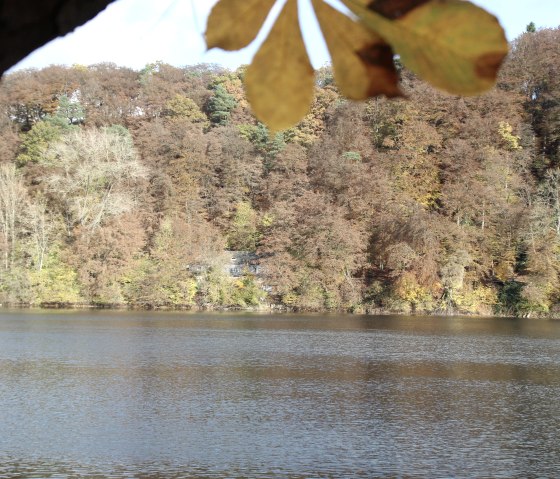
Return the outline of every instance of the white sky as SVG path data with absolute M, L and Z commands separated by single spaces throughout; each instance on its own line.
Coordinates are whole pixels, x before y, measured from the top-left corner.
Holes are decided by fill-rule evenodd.
M 29 68 L 33 67 L 40 68 L 53 64 L 77 64 L 88 65 L 103 62 L 112 62 L 118 65 L 141 69 L 148 63 L 159 60 L 177 66 L 201 63 L 216 63 L 233 69 L 241 64 L 249 63 L 256 50 L 257 45 L 263 40 L 282 3 L 277 5 L 255 44 L 242 51 L 230 53 L 217 50 L 206 52 L 203 35 L 209 10 L 216 0 L 119 0 L 110 5 L 93 20 L 62 38 L 56 39 L 34 52 L 16 65 L 13 69 Z M 560 0 L 474 0 L 475 3 L 485 8 L 498 17 L 504 28 L 509 39 L 513 39 L 525 30 L 527 24 L 533 21 L 539 27 L 556 27 L 560 25 Z M 304 34 L 313 65 L 318 68 L 330 60 L 311 11 L 309 0 L 304 0 L 301 4 Z

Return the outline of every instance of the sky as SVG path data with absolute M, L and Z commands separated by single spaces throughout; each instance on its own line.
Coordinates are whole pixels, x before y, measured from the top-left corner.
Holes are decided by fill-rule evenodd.
M 254 44 L 239 52 L 206 51 L 203 35 L 208 14 L 216 0 L 119 0 L 110 5 L 94 19 L 62 38 L 55 39 L 18 63 L 12 70 L 27 68 L 40 68 L 53 64 L 70 65 L 74 64 L 89 65 L 102 62 L 108 62 L 139 69 L 152 62 L 161 61 L 176 66 L 182 66 L 201 63 L 216 63 L 235 70 L 239 65 L 249 63 L 277 15 L 284 1 L 279 1 Z M 560 0 L 474 0 L 473 2 L 497 16 L 505 30 L 508 39 L 512 40 L 525 30 L 527 24 L 533 21 L 538 28 L 560 26 Z M 313 65 L 316 69 L 328 62 L 329 57 L 311 9 L 309 0 L 300 2 L 303 33 Z

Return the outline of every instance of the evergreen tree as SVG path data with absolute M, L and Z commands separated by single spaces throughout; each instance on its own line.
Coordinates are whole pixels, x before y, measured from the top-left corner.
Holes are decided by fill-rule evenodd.
M 84 123 L 85 119 L 85 111 L 80 102 L 69 99 L 67 95 L 61 95 L 59 98 L 59 102 L 58 107 L 56 112 L 56 116 L 67 120 L 70 125 L 75 125 L 79 124 Z
M 219 84 L 213 88 L 214 94 L 208 101 L 207 106 L 207 110 L 209 118 L 214 125 L 226 125 L 229 120 L 231 111 L 237 106 L 237 104 L 233 96 L 227 92 L 223 85 Z

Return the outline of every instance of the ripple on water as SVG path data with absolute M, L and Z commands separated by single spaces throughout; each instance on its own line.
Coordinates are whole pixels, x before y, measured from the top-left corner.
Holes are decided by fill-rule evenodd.
M 293 317 L 247 317 L 114 314 L 40 317 L 23 313 L 0 320 L 0 478 L 187 478 L 452 477 L 560 477 L 560 324 L 514 323 L 455 319 L 451 321 L 393 319 Z

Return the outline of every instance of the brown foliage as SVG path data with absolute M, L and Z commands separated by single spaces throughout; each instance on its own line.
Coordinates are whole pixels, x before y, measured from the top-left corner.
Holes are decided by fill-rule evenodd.
M 7 75 L 0 89 L 0 162 L 15 162 L 22 134 L 38 122 L 55 118 L 61 94 L 85 109 L 85 121 L 39 146 L 36 161 L 18 165 L 29 198 L 45 203 L 46 217 L 61 218 L 44 251 L 54 251 L 77 271 L 84 298 L 101 301 L 178 302 L 192 296 L 196 283 L 190 265 L 216 265 L 226 244 L 255 248 L 261 259 L 264 284 L 271 287 L 273 296 L 288 306 L 311 309 L 335 308 L 360 309 L 406 303 L 419 308 L 465 307 L 475 312 L 482 293 L 486 309 L 506 282 L 516 281 L 527 285 L 526 300 L 547 309 L 560 298 L 556 253 L 560 243 L 560 210 L 558 169 L 558 79 L 555 47 L 558 33 L 555 29 L 524 35 L 515 42 L 498 87 L 482 97 L 463 99 L 437 92 L 408 71 L 400 70 L 408 101 L 371 100 L 360 105 L 343 100 L 332 83 L 332 72 L 326 67 L 320 73 L 311 113 L 297 126 L 273 136 L 248 113 L 239 80 L 244 70 L 232 73 L 214 66 L 175 67 L 158 63 L 138 72 L 108 64 L 73 68 L 56 67 Z M 119 182 L 115 187 L 128 209 L 113 212 L 87 231 L 75 219 L 64 188 L 54 188 L 49 178 L 63 174 L 61 148 L 77 132 L 99 132 L 117 123 L 129 130 L 145 179 Z M 219 83 L 238 102 L 225 127 L 207 122 L 203 108 Z M 34 268 L 31 219 L 22 214 L 13 242 L 13 268 Z M 69 176 L 60 185 L 77 185 Z M 52 155 L 40 157 L 45 148 Z

